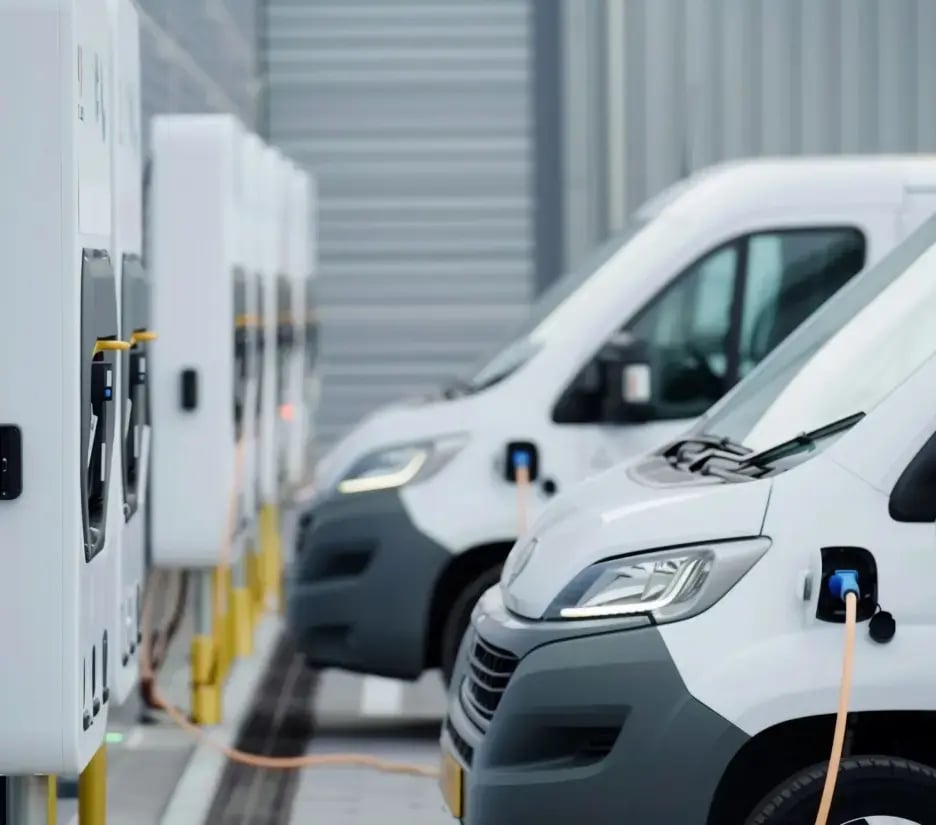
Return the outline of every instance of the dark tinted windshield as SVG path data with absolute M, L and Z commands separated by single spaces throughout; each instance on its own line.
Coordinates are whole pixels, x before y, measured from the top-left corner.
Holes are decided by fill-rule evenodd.
M 759 450 L 802 432 L 854 413 L 868 412 L 936 350 L 932 319 L 936 317 L 936 217 L 932 218 L 878 263 L 857 276 L 777 348 L 753 373 L 709 412 L 692 430 L 727 437 Z

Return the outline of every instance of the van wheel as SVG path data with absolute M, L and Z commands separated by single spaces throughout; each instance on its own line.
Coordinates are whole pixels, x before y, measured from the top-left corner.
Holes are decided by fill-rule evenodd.
M 889 817 L 888 822 L 900 821 L 902 825 L 936 825 L 936 769 L 904 759 L 880 756 L 861 756 L 842 760 L 827 825 L 873 825 L 876 817 Z M 826 764 L 820 764 L 807 769 L 789 779 L 773 790 L 748 819 L 746 825 L 814 825 L 826 776 Z
M 463 589 L 454 602 L 447 616 L 441 640 L 441 666 L 444 683 L 447 689 L 450 685 L 458 653 L 463 636 L 468 627 L 473 608 L 484 592 L 496 584 L 500 579 L 502 563 L 486 570 Z

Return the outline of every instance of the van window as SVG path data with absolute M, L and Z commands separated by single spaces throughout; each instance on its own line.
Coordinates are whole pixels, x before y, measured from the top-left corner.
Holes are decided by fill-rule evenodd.
M 653 419 L 676 420 L 701 416 L 821 305 L 864 267 L 867 245 L 862 231 L 851 227 L 802 228 L 769 230 L 740 237 L 712 251 L 691 265 L 650 302 L 623 329 L 648 345 L 653 367 Z M 599 421 L 603 391 L 593 377 L 588 382 L 582 378 L 595 370 L 589 364 L 562 397 L 552 417 L 558 423 L 588 423 Z
M 691 410 L 700 407 L 704 410 L 723 394 L 728 378 L 728 351 L 731 327 L 731 310 L 737 287 L 739 244 L 731 244 L 712 253 L 694 265 L 628 328 L 636 337 L 650 345 L 656 374 L 655 399 L 659 408 L 676 417 L 692 414 Z
M 845 283 L 864 267 L 866 239 L 858 229 L 832 227 L 823 229 L 779 230 L 751 234 L 719 249 L 692 266 L 630 325 L 628 330 L 649 345 L 654 361 L 654 404 L 657 419 L 680 419 L 701 415 Z
M 764 364 L 692 429 L 694 433 L 707 433 L 741 442 L 755 450 L 765 449 L 790 437 L 859 412 L 868 413 L 936 350 L 932 333 L 932 318 L 936 316 L 936 282 L 931 275 L 936 264 L 936 217 L 932 218 L 878 263 L 848 285 L 789 337 Z
M 859 230 L 834 228 L 764 233 L 751 236 L 748 245 L 745 288 L 741 314 L 740 349 L 738 377 L 742 378 L 799 325 L 863 267 L 865 258 L 865 240 Z

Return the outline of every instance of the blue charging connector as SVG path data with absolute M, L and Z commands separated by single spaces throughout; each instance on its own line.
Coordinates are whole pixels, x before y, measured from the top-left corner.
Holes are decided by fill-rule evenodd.
M 530 465 L 530 458 L 529 453 L 523 450 L 515 450 L 511 456 L 514 470 L 522 468 L 529 469 Z
M 856 598 L 860 598 L 860 591 L 858 578 L 858 574 L 856 570 L 836 570 L 828 581 L 829 589 L 833 596 L 844 602 L 847 594 L 850 592 L 855 594 Z

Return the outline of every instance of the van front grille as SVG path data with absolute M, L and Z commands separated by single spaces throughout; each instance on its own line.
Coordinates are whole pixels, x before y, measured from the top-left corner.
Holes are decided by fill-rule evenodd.
M 462 687 L 462 700 L 466 711 L 477 724 L 484 729 L 493 717 L 510 680 L 519 662 L 517 657 L 484 641 L 480 636 L 476 635 L 469 658 L 467 675 Z

